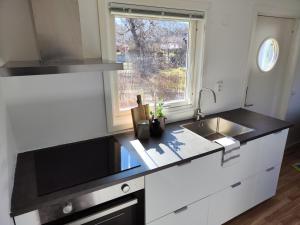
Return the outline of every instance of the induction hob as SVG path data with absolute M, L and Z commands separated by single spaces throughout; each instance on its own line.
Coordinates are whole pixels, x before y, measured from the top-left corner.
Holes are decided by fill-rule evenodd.
M 139 167 L 140 163 L 134 155 L 123 146 L 119 144 L 117 140 L 111 136 L 81 142 L 58 146 L 42 150 L 36 151 L 34 155 L 35 161 L 37 187 L 38 195 L 40 196 L 48 194 L 67 188 L 112 175 L 131 169 Z

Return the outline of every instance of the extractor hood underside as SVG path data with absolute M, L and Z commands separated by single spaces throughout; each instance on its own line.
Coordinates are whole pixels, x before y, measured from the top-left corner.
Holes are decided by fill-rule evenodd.
M 58 74 L 69 73 L 92 72 L 103 71 L 123 70 L 123 64 L 121 63 L 112 62 L 108 61 L 104 61 L 100 59 L 85 59 L 83 60 L 64 60 L 47 62 L 37 61 L 21 61 L 9 62 L 0 68 L 0 76 L 4 77 L 13 76 L 19 76 L 40 75 Z

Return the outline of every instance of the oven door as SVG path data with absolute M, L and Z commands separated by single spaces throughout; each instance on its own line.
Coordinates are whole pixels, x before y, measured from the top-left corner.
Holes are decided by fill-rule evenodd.
M 67 225 L 141 225 L 139 224 L 138 224 L 137 213 L 138 199 L 136 198 L 131 200 L 130 200 L 119 205 L 114 206 L 110 208 L 108 208 L 98 212 L 71 222 L 66 224 Z

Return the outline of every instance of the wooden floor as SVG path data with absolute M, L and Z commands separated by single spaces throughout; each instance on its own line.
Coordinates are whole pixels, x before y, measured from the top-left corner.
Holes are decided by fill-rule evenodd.
M 278 185 L 277 194 L 271 199 L 259 205 L 248 211 L 236 218 L 226 223 L 226 225 L 300 225 L 300 172 L 297 172 L 291 165 L 297 162 L 300 162 L 300 146 L 298 146 L 288 150 L 284 158 L 282 166 Z

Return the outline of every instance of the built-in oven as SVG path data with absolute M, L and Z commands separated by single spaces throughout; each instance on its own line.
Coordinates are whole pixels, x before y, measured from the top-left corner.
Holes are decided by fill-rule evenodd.
M 76 198 L 62 201 L 39 209 L 41 224 L 46 225 L 122 225 L 142 225 L 145 223 L 144 208 L 144 178 L 141 177 L 119 184 L 114 185 Z

